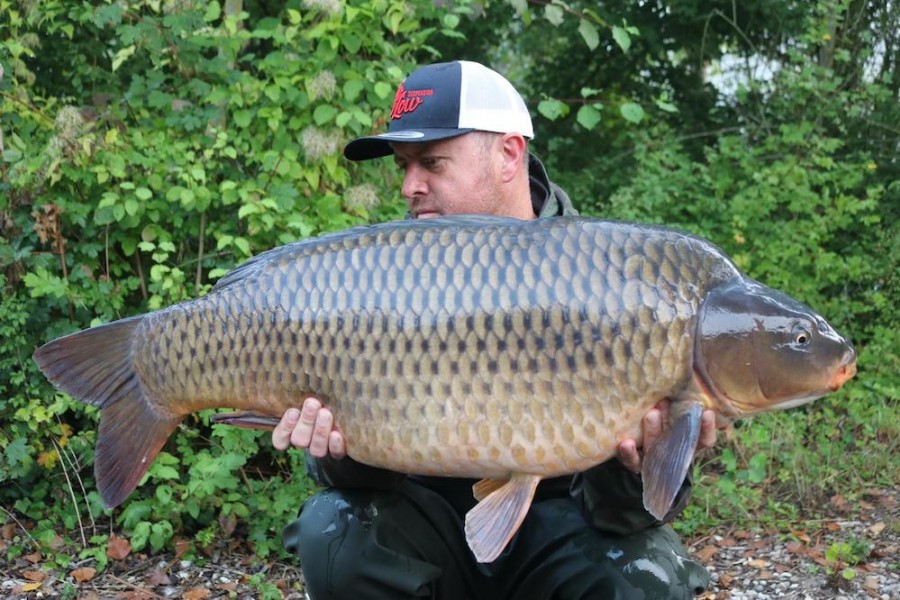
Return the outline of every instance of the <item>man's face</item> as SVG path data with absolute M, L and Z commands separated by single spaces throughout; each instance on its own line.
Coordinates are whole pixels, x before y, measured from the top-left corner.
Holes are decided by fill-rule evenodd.
M 414 218 L 428 218 L 444 215 L 469 213 L 503 215 L 505 203 L 502 196 L 495 136 L 485 136 L 472 133 L 440 141 L 419 143 L 396 143 L 392 144 L 397 165 L 404 173 L 402 192 L 408 203 L 410 211 Z

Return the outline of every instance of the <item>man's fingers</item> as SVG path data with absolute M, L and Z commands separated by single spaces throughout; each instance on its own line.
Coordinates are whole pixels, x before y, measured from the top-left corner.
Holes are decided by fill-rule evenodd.
M 334 421 L 332 412 L 327 409 L 321 409 L 318 412 L 312 432 L 312 438 L 308 446 L 308 450 L 313 457 L 322 458 L 328 455 L 329 447 L 329 442 L 333 428 Z
M 621 442 L 618 446 L 618 458 L 625 468 L 635 473 L 639 473 L 641 468 L 641 458 L 634 440 L 629 438 Z
M 661 409 L 655 408 L 647 412 L 643 418 L 642 427 L 643 439 L 642 446 L 645 451 L 656 442 L 662 433 L 663 415 Z
M 716 416 L 714 411 L 710 410 L 706 410 L 702 413 L 701 422 L 701 429 L 697 447 L 699 449 L 714 447 L 717 439 Z
M 300 411 L 296 409 L 289 409 L 284 414 L 272 433 L 272 443 L 275 448 L 279 450 L 285 450 L 290 446 L 292 433 L 300 417 Z
M 346 455 L 346 448 L 345 441 L 342 434 L 337 430 L 331 432 L 328 442 L 328 451 L 331 456 L 336 459 L 343 459 Z

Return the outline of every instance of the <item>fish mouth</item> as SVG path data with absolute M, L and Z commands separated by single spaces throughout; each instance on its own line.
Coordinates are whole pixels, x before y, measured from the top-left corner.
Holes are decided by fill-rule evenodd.
M 857 366 L 854 358 L 850 358 L 850 361 L 842 365 L 833 376 L 829 383 L 829 387 L 831 391 L 837 391 L 850 379 L 857 373 Z

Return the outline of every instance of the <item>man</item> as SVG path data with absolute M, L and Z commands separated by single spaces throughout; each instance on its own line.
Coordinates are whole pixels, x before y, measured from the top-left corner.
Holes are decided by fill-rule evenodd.
M 690 559 L 674 532 L 642 509 L 640 470 L 641 457 L 635 440 L 624 440 L 619 447 L 619 460 L 611 460 L 586 472 L 541 482 L 526 520 L 505 551 L 492 563 L 478 564 L 467 546 L 463 530 L 464 514 L 475 505 L 470 480 L 407 476 L 363 465 L 347 458 L 345 441 L 331 412 L 313 397 L 297 409 L 287 411 L 271 437 L 276 448 L 305 447 L 310 474 L 327 489 L 310 499 L 284 533 L 285 548 L 298 554 L 312 599 L 335 598 L 550 599 L 689 598 L 705 589 L 709 578 L 704 568 Z M 529 219 L 576 213 L 567 195 L 549 180 L 543 166 L 526 148 L 534 133 L 527 108 L 515 88 L 501 75 L 475 62 L 452 62 L 426 66 L 413 73 L 398 87 L 388 133 L 354 140 L 343 151 L 349 160 L 364 160 L 393 154 L 404 175 L 402 190 L 413 219 L 464 213 L 481 213 Z M 665 405 L 645 415 L 642 439 L 647 447 L 661 434 Z M 715 443 L 714 413 L 704 413 L 700 448 Z M 685 482 L 667 521 L 682 509 L 689 496 L 690 482 Z

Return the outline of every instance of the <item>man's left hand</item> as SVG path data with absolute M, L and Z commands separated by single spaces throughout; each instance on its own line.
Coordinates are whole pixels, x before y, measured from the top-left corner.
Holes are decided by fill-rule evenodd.
M 642 425 L 643 449 L 648 448 L 657 441 L 663 432 L 663 423 L 668 419 L 669 401 L 664 401 L 649 411 L 642 419 Z M 635 439 L 628 438 L 620 442 L 618 446 L 618 458 L 625 468 L 635 473 L 640 473 L 642 464 L 642 453 Z M 711 410 L 704 410 L 701 419 L 701 429 L 696 449 L 710 448 L 715 445 L 717 437 L 716 418 L 715 412 Z

